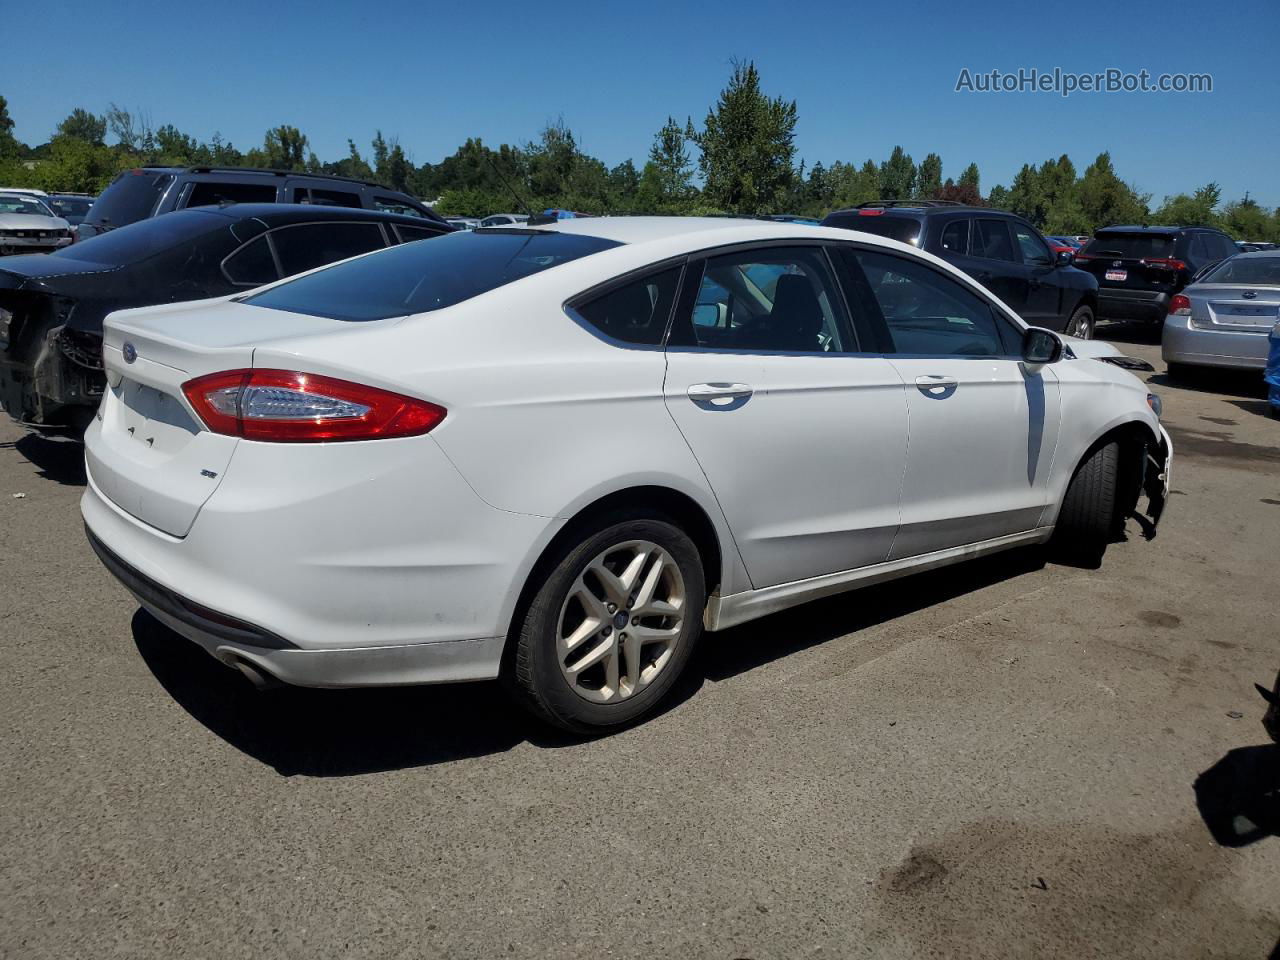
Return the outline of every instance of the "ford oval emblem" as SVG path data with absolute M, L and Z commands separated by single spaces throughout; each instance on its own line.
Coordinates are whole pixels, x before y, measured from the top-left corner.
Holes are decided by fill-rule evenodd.
M 122 349 L 123 357 L 126 363 L 130 364 L 134 363 L 137 358 L 137 350 L 131 342 L 124 342 Z

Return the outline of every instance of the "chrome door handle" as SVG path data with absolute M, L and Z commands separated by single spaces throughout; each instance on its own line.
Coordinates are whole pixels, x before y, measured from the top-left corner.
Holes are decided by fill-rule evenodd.
M 941 375 L 924 375 L 916 378 L 915 383 L 922 392 L 934 396 L 940 396 L 945 392 L 954 390 L 958 385 L 957 378 Z
M 753 389 L 750 385 L 738 383 L 700 383 L 689 386 L 687 393 L 690 399 L 696 402 L 702 401 L 727 400 L 750 397 L 753 393 Z

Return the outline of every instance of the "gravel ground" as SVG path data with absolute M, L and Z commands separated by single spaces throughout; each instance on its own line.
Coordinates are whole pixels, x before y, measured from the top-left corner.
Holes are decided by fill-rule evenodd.
M 1177 450 L 1170 510 L 1153 542 L 1133 523 L 1096 572 L 1045 564 L 1037 551 L 1010 554 L 829 600 L 708 638 L 673 707 L 641 728 L 589 743 L 548 734 L 508 706 L 494 685 L 353 692 L 287 690 L 266 696 L 148 618 L 96 562 L 83 537 L 77 504 L 84 480 L 79 448 L 0 427 L 0 646 L 6 662 L 0 706 L 4 761 L 0 771 L 0 956 L 17 958 L 192 957 L 979 957 L 1280 957 L 1280 809 L 1280 748 L 1266 744 L 1254 681 L 1271 681 L 1280 662 L 1275 613 L 1280 515 L 1280 432 L 1253 377 L 1211 377 L 1177 387 L 1154 374 Z M 1158 352 L 1132 327 L 1108 325 L 1101 332 L 1159 365 Z

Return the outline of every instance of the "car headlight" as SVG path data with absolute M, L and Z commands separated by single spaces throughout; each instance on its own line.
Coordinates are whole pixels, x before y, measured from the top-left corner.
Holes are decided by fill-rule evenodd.
M 1148 406 L 1155 414 L 1159 419 L 1162 415 L 1163 404 L 1160 397 L 1154 394 L 1148 393 L 1146 398 Z

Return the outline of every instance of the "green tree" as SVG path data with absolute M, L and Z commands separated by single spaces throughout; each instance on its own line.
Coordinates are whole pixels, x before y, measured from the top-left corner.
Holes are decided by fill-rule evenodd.
M 889 159 L 881 164 L 879 181 L 880 187 L 880 199 L 885 200 L 910 199 L 914 197 L 917 173 L 915 164 L 908 153 L 899 145 L 894 147 Z
M 1237 240 L 1263 240 L 1276 242 L 1274 228 L 1275 218 L 1247 195 L 1242 200 L 1231 202 L 1223 208 L 1220 219 L 1222 227 Z
M 117 146 L 125 151 L 140 152 L 143 148 L 144 142 L 150 135 L 150 120 L 141 112 L 135 114 L 111 102 L 106 115 L 106 119 L 108 127 L 117 140 Z
M 838 208 L 857 206 L 862 203 L 880 199 L 881 193 L 879 169 L 873 160 L 868 159 L 861 168 L 838 161 L 831 166 L 827 176 L 830 185 L 832 206 Z
M 7 102 L 4 97 L 0 95 L 0 161 L 15 158 L 19 153 L 19 143 L 13 133 L 14 123 L 9 113 Z
M 304 171 L 308 142 L 307 138 L 298 128 L 288 125 L 282 125 L 271 129 L 265 134 L 263 147 L 260 154 L 264 160 L 263 165 L 272 169 Z
M 922 198 L 935 198 L 943 186 L 942 175 L 942 159 L 937 153 L 929 153 L 920 164 L 917 175 L 916 195 Z
M 612 168 L 609 172 L 609 190 L 612 210 L 629 211 L 635 207 L 641 177 L 632 160 L 627 159 Z
M 762 92 L 759 74 L 753 62 L 735 62 L 730 80 L 707 115 L 703 129 L 695 139 L 701 153 L 699 163 L 704 179 L 703 196 L 709 204 L 731 212 L 760 213 L 774 212 L 787 195 L 793 177 L 794 137 L 798 115 L 795 101 L 769 97 Z
M 106 117 L 100 117 L 82 108 L 77 107 L 62 121 L 58 125 L 55 135 L 77 139 L 93 145 L 102 145 L 105 137 L 107 125 Z
M 678 207 L 688 201 L 693 193 L 693 166 L 690 158 L 689 143 L 695 137 L 690 119 L 682 128 L 671 116 L 655 136 L 649 154 L 649 164 L 653 168 L 649 188 L 658 204 L 664 207 Z
M 957 187 L 971 187 L 974 193 L 981 197 L 981 190 L 979 169 L 976 163 L 970 163 L 962 172 L 957 182 Z
M 1149 196 L 1140 194 L 1116 175 L 1108 152 L 1102 152 L 1086 170 L 1079 183 L 1079 199 L 1081 208 L 1090 233 L 1109 225 L 1143 223 L 1147 220 Z
M 1151 218 L 1154 223 L 1165 225 L 1210 226 L 1219 226 L 1219 219 L 1216 209 L 1221 198 L 1221 190 L 1216 183 L 1210 182 L 1189 195 L 1182 193 L 1167 197 Z

